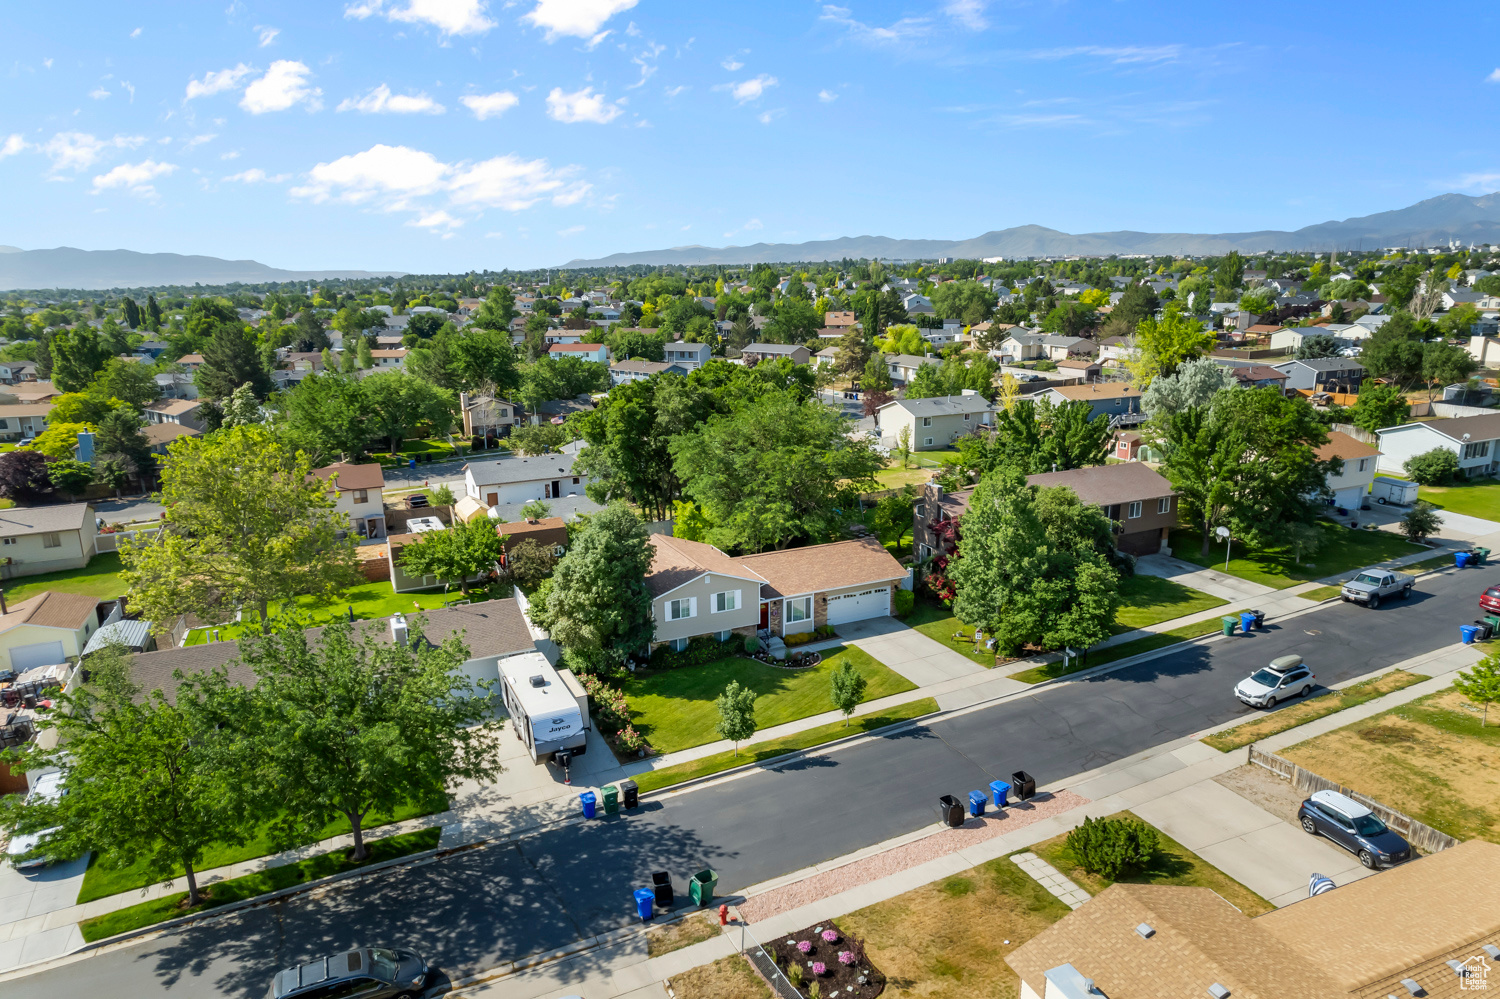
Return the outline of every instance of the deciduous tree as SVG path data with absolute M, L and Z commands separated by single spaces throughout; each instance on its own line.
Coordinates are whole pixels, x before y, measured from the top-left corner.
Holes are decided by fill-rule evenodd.
M 847 728 L 852 714 L 863 700 L 868 686 L 867 678 L 846 658 L 830 675 L 830 699 L 835 707 L 845 716 Z
M 549 629 L 557 644 L 593 659 L 604 658 L 617 663 L 648 648 L 654 629 L 652 618 L 652 598 L 644 583 L 654 553 L 641 520 L 623 503 L 611 503 L 605 510 L 591 516 L 555 570 L 545 605 Z
M 485 516 L 468 522 L 456 518 L 447 530 L 424 533 L 402 549 L 400 560 L 403 572 L 414 577 L 432 575 L 442 582 L 458 584 L 464 596 L 468 596 L 472 579 L 483 576 L 494 569 L 502 553 L 502 543 L 494 524 Z
M 1411 408 L 1403 392 L 1395 385 L 1371 381 L 1363 382 L 1355 404 L 1349 410 L 1350 422 L 1370 433 L 1404 423 Z
M 1492 653 L 1468 670 L 1458 673 L 1454 679 L 1454 688 L 1472 703 L 1482 707 L 1481 727 L 1487 726 L 1487 714 L 1489 705 L 1500 702 L 1500 654 Z
M 47 459 L 41 453 L 28 449 L 0 453 L 0 497 L 24 503 L 35 503 L 53 491 L 53 486 L 47 471 Z
M 719 736 L 734 743 L 734 755 L 738 757 L 738 743 L 752 738 L 756 732 L 755 711 L 756 692 L 751 688 L 742 686 L 732 679 L 723 692 L 716 700 L 715 704 L 718 715 L 716 731 Z
M 366 377 L 359 383 L 369 407 L 371 429 L 387 438 L 391 454 L 400 453 L 404 440 L 424 427 L 430 427 L 435 433 L 445 433 L 452 424 L 456 401 L 454 393 L 402 372 L 385 372 Z

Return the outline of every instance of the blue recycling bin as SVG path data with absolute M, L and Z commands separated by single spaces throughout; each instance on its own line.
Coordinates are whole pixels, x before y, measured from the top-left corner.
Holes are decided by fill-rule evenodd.
M 1467 552 L 1457 552 L 1455 555 L 1455 565 L 1459 568 L 1466 568 L 1470 561 L 1470 554 Z
M 986 803 L 986 797 L 983 791 L 976 790 L 970 792 L 968 797 L 970 816 L 977 817 L 984 815 Z
M 585 791 L 580 794 L 580 798 L 582 805 L 583 814 L 586 819 L 592 819 L 596 816 L 597 798 L 595 792 L 591 791 Z
M 655 893 L 653 889 L 644 888 L 634 890 L 634 897 L 639 917 L 644 922 L 653 919 L 653 908 Z
M 1481 632 L 1481 628 L 1471 625 L 1460 625 L 1462 643 L 1466 645 L 1474 643 Z
M 408 460 L 408 467 L 411 469 L 415 469 L 417 464 L 416 459 L 413 458 Z
M 996 781 L 990 783 L 990 788 L 994 804 L 997 809 L 1008 805 L 1008 795 L 1011 789 L 1011 785 L 1004 781 Z
M 1242 612 L 1240 615 L 1240 623 L 1242 632 L 1248 634 L 1254 630 L 1256 623 L 1256 617 L 1253 611 L 1251 612 Z

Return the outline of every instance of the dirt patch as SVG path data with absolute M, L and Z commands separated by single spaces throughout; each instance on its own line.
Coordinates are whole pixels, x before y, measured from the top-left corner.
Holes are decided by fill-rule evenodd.
M 773 999 L 773 994 L 743 956 L 736 954 L 690 970 L 674 977 L 668 982 L 678 999 Z
M 766 948 L 793 986 L 804 996 L 846 996 L 850 999 L 873 999 L 884 990 L 886 977 L 871 964 L 863 939 L 848 936 L 831 920 L 773 940 Z
M 1307 769 L 1367 795 L 1458 839 L 1480 838 L 1500 843 L 1500 770 L 1495 765 L 1500 756 L 1500 727 L 1481 727 L 1479 710 L 1450 688 L 1288 748 L 1279 754 Z
M 1292 785 L 1290 781 L 1263 767 L 1251 763 L 1214 777 L 1215 781 L 1265 810 L 1292 824 L 1297 824 L 1297 812 L 1306 796 Z
M 647 933 L 648 957 L 654 958 L 719 936 L 720 930 L 715 920 L 702 912 L 670 924 L 653 929 Z

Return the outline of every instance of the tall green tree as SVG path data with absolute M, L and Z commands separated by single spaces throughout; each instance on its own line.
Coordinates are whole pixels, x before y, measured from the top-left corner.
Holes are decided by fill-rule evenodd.
M 510 324 L 517 314 L 514 294 L 511 288 L 505 285 L 498 285 L 491 289 L 484 304 L 471 316 L 471 325 L 482 329 L 508 333 Z
M 1085 649 L 1109 636 L 1119 602 L 1119 576 L 1109 561 L 1113 527 L 1098 506 L 1084 504 L 1069 487 L 1040 488 L 1027 485 L 1017 473 L 986 476 L 976 488 L 962 522 L 958 553 L 949 570 L 957 588 L 954 615 L 993 635 L 1002 654 L 1012 655 L 1027 647 L 1048 650 L 1066 647 Z
M 752 688 L 742 686 L 732 679 L 715 703 L 717 712 L 716 733 L 723 739 L 731 740 L 734 744 L 734 755 L 738 757 L 738 743 L 752 738 L 756 732 L 755 709 L 756 694 Z
M 1110 446 L 1111 433 L 1107 416 L 1092 417 L 1092 408 L 1086 401 L 1072 401 L 1055 405 L 1047 398 L 1036 400 L 1019 398 L 1010 407 L 997 410 L 994 434 L 962 437 L 957 443 L 962 466 L 983 475 L 1007 469 L 1023 475 L 1075 469 L 1104 463 Z
M 141 310 L 135 301 L 129 296 L 125 296 L 121 301 L 123 316 L 128 327 L 133 330 L 140 326 L 142 317 Z
M 1434 396 L 1438 388 L 1451 384 L 1465 382 L 1478 368 L 1478 364 L 1465 348 L 1450 344 L 1437 342 L 1424 344 L 1422 355 L 1422 376 L 1429 388 L 1430 397 Z
M 1213 346 L 1214 338 L 1198 320 L 1169 307 L 1160 319 L 1148 317 L 1138 323 L 1132 344 L 1133 350 L 1123 360 L 1135 383 L 1144 390 L 1157 375 L 1173 375 L 1180 365 L 1203 355 Z
M 1426 332 L 1411 314 L 1405 311 L 1396 313 L 1365 341 L 1361 350 L 1360 361 L 1371 375 L 1388 379 L 1407 391 L 1420 384 L 1424 371 Z
M 148 485 L 156 479 L 157 462 L 151 450 L 151 444 L 144 432 L 144 423 L 135 412 L 126 408 L 108 412 L 99 420 L 94 443 L 95 454 L 98 461 L 113 460 L 131 476 Z
M 339 374 L 313 373 L 278 398 L 281 431 L 290 443 L 308 454 L 316 468 L 338 460 L 351 461 L 362 453 L 376 431 L 371 426 L 371 408 L 360 381 L 356 378 Z
M 49 347 L 52 361 L 52 380 L 55 386 L 63 392 L 77 392 L 87 387 L 111 356 L 95 331 L 86 325 L 80 325 L 71 330 L 58 330 L 52 336 Z
M 88 390 L 90 394 L 104 400 L 119 400 L 141 411 L 159 398 L 161 391 L 155 380 L 155 373 L 152 367 L 139 362 L 115 357 L 108 360 L 102 370 L 96 375 Z
M 1396 385 L 1371 381 L 1363 382 L 1355 403 L 1348 411 L 1351 422 L 1370 433 L 1404 423 L 1411 408 L 1403 392 Z
M 251 385 L 257 399 L 264 400 L 270 395 L 273 385 L 269 370 L 263 361 L 254 339 L 243 324 L 235 320 L 215 323 L 202 350 L 204 362 L 194 374 L 195 383 L 205 397 L 215 400 L 225 399 L 239 386 L 247 383 Z
M 501 539 L 493 523 L 486 517 L 469 522 L 457 518 L 447 530 L 429 532 L 419 536 L 415 542 L 404 547 L 401 553 L 402 570 L 408 575 L 416 577 L 431 575 L 446 583 L 457 583 L 465 597 L 469 595 L 470 581 L 493 570 L 502 553 Z
M 645 584 L 654 551 L 641 521 L 625 504 L 616 502 L 590 517 L 555 569 L 544 608 L 545 626 L 558 644 L 592 659 L 604 659 L 617 664 L 647 649 L 653 636 L 652 597 Z
M 1149 414 L 1155 416 L 1208 405 L 1221 390 L 1237 388 L 1238 383 L 1231 371 L 1208 358 L 1197 358 L 1179 365 L 1175 374 L 1154 376 L 1142 396 L 1142 409 Z
M 506 332 L 478 328 L 468 330 L 453 339 L 451 350 L 458 387 L 466 391 L 484 391 L 504 396 L 515 391 L 521 380 L 515 351 Z
M 387 438 L 391 453 L 400 453 L 404 440 L 425 426 L 437 433 L 445 433 L 452 424 L 457 401 L 454 394 L 413 376 L 398 371 L 380 373 L 366 377 L 360 383 L 370 411 L 370 430 Z

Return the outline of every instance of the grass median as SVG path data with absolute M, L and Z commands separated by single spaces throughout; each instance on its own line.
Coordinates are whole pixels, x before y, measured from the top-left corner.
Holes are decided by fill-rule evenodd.
M 1185 642 L 1191 639 L 1220 632 L 1222 628 L 1221 620 L 1217 617 L 1140 638 L 1089 653 L 1086 662 L 1075 656 L 1066 667 L 1062 661 L 1045 664 L 1011 675 L 1012 679 L 1027 683 L 1038 683 Z M 1238 617 L 1241 611 L 1233 611 L 1220 616 Z
M 319 879 L 436 848 L 442 833 L 438 826 L 369 842 L 369 855 L 365 860 L 356 862 L 348 859 L 344 850 L 318 855 L 299 862 L 212 884 L 202 889 L 203 899 L 198 906 L 185 907 L 186 890 L 82 921 L 79 925 L 84 941 L 91 942 L 179 917 L 223 906 Z
M 1309 700 L 1296 702 L 1200 740 L 1222 752 L 1244 747 L 1260 740 L 1423 681 L 1430 677 L 1400 670 L 1391 672 Z
M 852 718 L 847 726 L 842 722 L 835 722 L 780 738 L 752 744 L 741 748 L 737 757 L 731 750 L 642 774 L 634 778 L 642 793 L 661 789 L 690 780 L 718 773 L 735 767 L 758 762 L 799 750 L 809 749 L 840 738 L 872 731 L 938 711 L 938 706 L 934 698 L 923 698 L 883 711 Z

